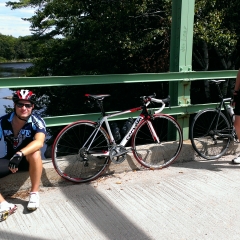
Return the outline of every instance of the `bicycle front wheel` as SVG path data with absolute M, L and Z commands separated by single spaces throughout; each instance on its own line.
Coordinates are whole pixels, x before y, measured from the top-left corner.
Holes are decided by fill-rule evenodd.
M 95 137 L 93 133 L 96 131 L 97 127 L 96 123 L 89 121 L 78 121 L 67 126 L 60 132 L 54 142 L 52 150 L 52 158 L 53 164 L 58 174 L 62 177 L 70 181 L 79 183 L 84 182 L 90 181 L 95 179 L 101 175 L 107 166 L 109 162 L 109 153 L 108 151 L 109 139 L 108 135 L 104 129 L 100 128 Z M 89 150 L 87 149 L 90 143 L 91 143 Z
M 134 133 L 132 139 L 132 143 L 133 153 L 136 159 L 139 163 L 145 167 L 155 169 L 163 168 L 168 166 L 175 161 L 179 154 L 181 150 L 183 142 L 183 138 L 181 129 L 179 125 L 173 117 L 167 115 L 161 114 L 157 114 L 150 120 L 143 120 Z M 154 129 L 159 140 L 157 143 L 156 137 L 153 133 L 151 126 L 152 125 Z
M 193 147 L 196 152 L 202 157 L 209 160 L 218 158 L 222 156 L 226 152 L 228 147 L 231 140 L 230 133 L 231 135 L 231 131 L 229 122 L 224 114 L 220 112 L 215 109 L 207 109 L 200 112 L 195 116 L 191 125 L 190 134 L 190 139 Z

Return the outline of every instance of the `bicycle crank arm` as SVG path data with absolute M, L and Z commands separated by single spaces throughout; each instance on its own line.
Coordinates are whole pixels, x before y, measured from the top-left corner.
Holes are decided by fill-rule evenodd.
M 114 158 L 115 157 L 121 156 L 127 153 L 132 151 L 132 149 L 128 149 L 130 150 L 126 150 L 119 152 L 121 153 L 114 154 Z
M 217 136 L 221 138 L 231 138 L 232 141 L 234 138 L 232 134 L 219 134 L 218 132 Z

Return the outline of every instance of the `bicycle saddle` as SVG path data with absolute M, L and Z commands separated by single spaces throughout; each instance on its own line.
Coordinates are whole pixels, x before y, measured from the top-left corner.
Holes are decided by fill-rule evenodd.
M 210 83 L 214 83 L 219 84 L 222 82 L 223 82 L 227 81 L 223 79 L 221 80 L 209 80 Z
M 99 94 L 95 95 L 89 94 L 85 94 L 85 98 L 86 97 L 96 100 L 102 100 L 106 97 L 112 96 L 109 94 Z

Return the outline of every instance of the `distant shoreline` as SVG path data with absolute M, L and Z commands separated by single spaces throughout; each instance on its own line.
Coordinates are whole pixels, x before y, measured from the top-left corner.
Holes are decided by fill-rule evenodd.
M 6 60 L 7 61 L 0 60 L 0 63 L 31 63 L 32 62 L 31 59 L 28 59 L 24 60 L 14 60 L 8 61 Z

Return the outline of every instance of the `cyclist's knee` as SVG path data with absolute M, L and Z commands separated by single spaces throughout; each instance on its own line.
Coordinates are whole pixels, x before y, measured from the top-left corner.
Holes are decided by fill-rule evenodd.
M 27 161 L 31 164 L 32 162 L 41 161 L 42 160 L 41 157 L 41 151 L 39 150 L 37 151 L 32 153 L 26 156 Z

